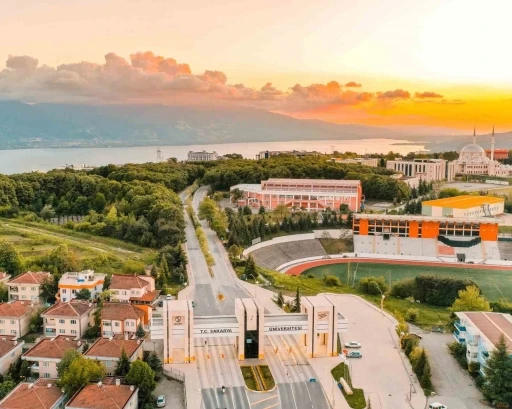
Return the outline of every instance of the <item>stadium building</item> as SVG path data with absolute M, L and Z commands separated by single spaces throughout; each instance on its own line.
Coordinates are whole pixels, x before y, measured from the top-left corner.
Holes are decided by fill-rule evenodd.
M 443 217 L 461 217 L 466 218 L 493 217 L 504 213 L 504 199 L 490 196 L 477 196 L 463 195 L 454 197 L 425 201 L 422 204 L 422 214 L 426 216 Z
M 301 209 L 308 211 L 321 211 L 329 208 L 337 211 L 342 204 L 346 204 L 351 211 L 357 211 L 361 208 L 362 194 L 361 182 L 357 180 L 334 180 L 312 179 L 282 179 L 272 178 L 257 184 L 239 184 L 231 187 L 230 191 L 237 189 L 243 193 L 243 197 L 237 200 L 238 206 L 247 206 L 258 208 L 262 206 L 271 211 L 279 205 L 284 205 L 290 208 Z

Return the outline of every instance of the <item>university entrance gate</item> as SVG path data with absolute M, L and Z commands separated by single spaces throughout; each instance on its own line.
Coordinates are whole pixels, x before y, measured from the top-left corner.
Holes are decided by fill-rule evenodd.
M 348 322 L 338 309 L 326 296 L 301 297 L 301 313 L 293 313 L 267 314 L 258 299 L 247 298 L 235 300 L 235 316 L 207 316 L 195 317 L 191 301 L 177 300 L 165 300 L 163 308 L 163 319 L 151 324 L 151 339 L 163 339 L 164 347 L 164 363 L 186 363 L 195 361 L 195 339 L 203 339 L 208 343 L 208 338 L 223 337 L 232 337 L 239 361 L 248 358 L 264 359 L 264 336 L 289 335 L 299 335 L 299 345 L 309 357 L 337 356 L 337 332 L 347 332 Z

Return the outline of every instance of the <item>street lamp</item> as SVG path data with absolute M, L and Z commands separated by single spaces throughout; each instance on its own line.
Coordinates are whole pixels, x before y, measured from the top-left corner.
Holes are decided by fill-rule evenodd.
M 253 274 L 247 274 L 248 278 L 250 276 L 254 279 L 255 283 L 256 286 L 258 284 L 258 280 L 256 278 Z M 256 288 L 254 288 L 254 298 L 258 298 L 256 296 Z
M 377 282 L 373 281 L 376 287 L 379 291 L 381 295 L 381 302 L 380 304 L 381 314 L 383 314 L 383 307 L 385 296 L 380 288 L 380 287 Z

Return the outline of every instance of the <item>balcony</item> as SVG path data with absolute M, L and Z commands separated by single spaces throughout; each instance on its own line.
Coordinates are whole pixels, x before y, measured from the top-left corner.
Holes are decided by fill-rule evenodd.
M 39 365 L 36 363 L 31 366 L 30 365 L 31 372 L 33 372 L 38 373 L 40 369 Z
M 466 331 L 466 327 L 459 323 L 461 322 L 457 321 L 454 324 L 456 329 L 460 332 L 464 332 Z
M 463 335 L 461 335 L 461 332 L 456 329 L 455 330 L 453 333 L 453 335 L 456 341 L 462 344 L 466 342 L 466 341 Z

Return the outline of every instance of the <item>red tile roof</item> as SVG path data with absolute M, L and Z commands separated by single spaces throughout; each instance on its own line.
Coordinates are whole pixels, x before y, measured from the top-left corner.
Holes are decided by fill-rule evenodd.
M 60 335 L 54 338 L 45 338 L 40 341 L 29 350 L 22 355 L 29 360 L 34 360 L 38 358 L 56 359 L 60 360 L 68 349 L 73 349 L 77 350 L 80 346 L 81 342 L 70 337 L 64 335 Z
M 112 275 L 110 289 L 117 290 L 117 289 L 124 290 L 128 290 L 134 288 L 144 288 L 150 285 L 148 281 L 143 278 L 139 276 L 133 275 L 135 276 L 129 275 Z
M 117 386 L 109 382 L 103 383 L 99 384 L 89 384 L 76 393 L 66 405 L 67 408 L 73 409 L 77 408 L 84 409 L 120 409 L 124 408 L 136 392 L 136 388 L 129 385 L 121 385 Z
M 97 357 L 120 358 L 123 348 L 128 357 L 132 356 L 142 344 L 141 340 L 133 339 L 125 340 L 123 335 L 118 335 L 112 338 L 100 338 L 95 341 L 93 345 L 89 348 L 85 354 L 88 357 Z
M 26 272 L 26 273 L 19 275 L 7 282 L 10 284 L 40 284 L 47 278 L 52 276 L 49 272 Z
M 512 352 L 512 322 L 507 319 L 503 314 L 499 313 L 477 312 L 465 312 L 465 314 L 472 322 L 495 347 L 498 343 L 499 339 L 501 335 L 504 335 L 508 350 Z
M 63 395 L 62 389 L 55 385 L 58 380 L 42 378 L 32 384 L 30 383 L 21 383 L 9 394 L 0 402 L 0 409 L 51 409 Z
M 126 319 L 131 319 L 138 320 L 144 316 L 144 312 L 128 303 L 121 303 L 112 302 L 108 303 L 104 303 L 101 313 L 101 320 L 112 320 L 123 321 Z
M 130 301 L 136 301 L 151 302 L 156 300 L 160 294 L 161 292 L 161 290 L 157 290 L 149 292 L 145 293 L 142 297 L 130 297 Z
M 6 355 L 11 351 L 17 347 L 18 345 L 22 344 L 22 342 L 18 343 L 15 336 L 1 336 L 0 339 L 0 357 L 2 357 Z
M 73 300 L 70 302 L 59 302 L 50 307 L 41 314 L 47 316 L 59 316 L 72 317 L 74 316 L 79 317 L 87 313 L 91 310 L 95 308 L 95 304 L 90 303 L 86 301 L 78 300 Z
M 32 312 L 34 308 L 33 304 L 29 301 L 16 300 L 18 301 L 14 301 L 6 303 L 0 303 L 0 317 L 16 317 L 18 318 L 23 316 L 28 313 Z

